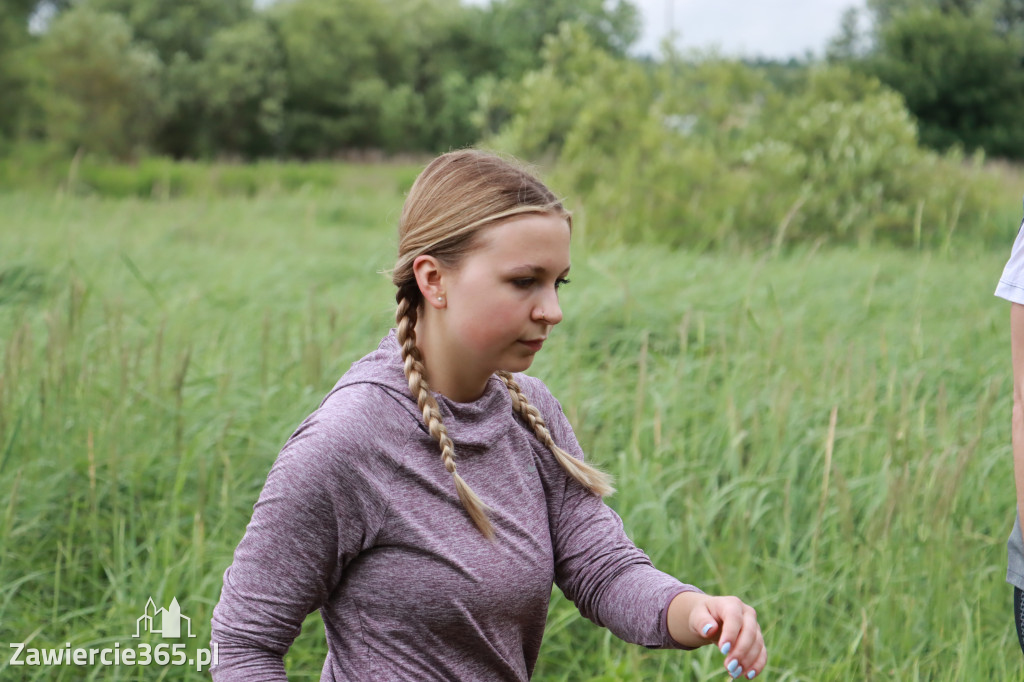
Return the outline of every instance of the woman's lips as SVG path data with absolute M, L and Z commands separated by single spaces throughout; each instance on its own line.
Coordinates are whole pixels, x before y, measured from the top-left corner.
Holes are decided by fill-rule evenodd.
M 538 340 L 526 341 L 519 341 L 521 343 L 535 352 L 539 351 L 542 347 L 543 343 L 543 339 Z

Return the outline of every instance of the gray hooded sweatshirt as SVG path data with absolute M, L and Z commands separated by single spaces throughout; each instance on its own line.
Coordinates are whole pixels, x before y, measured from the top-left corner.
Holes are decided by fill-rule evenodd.
M 212 668 L 214 680 L 286 680 L 282 659 L 309 612 L 320 609 L 329 647 L 320 680 L 527 680 L 535 669 L 553 582 L 583 615 L 627 641 L 654 648 L 682 648 L 668 633 L 666 617 L 669 602 L 681 592 L 698 590 L 654 569 L 648 557 L 627 538 L 619 517 L 605 503 L 566 474 L 550 452 L 515 414 L 505 385 L 494 375 L 479 400 L 460 404 L 435 393 L 445 425 L 456 447 L 458 472 L 487 505 L 496 536 L 488 541 L 474 526 L 458 500 L 452 478 L 441 463 L 439 445 L 429 436 L 404 375 L 399 346 L 392 330 L 376 350 L 357 362 L 288 440 L 271 469 L 245 533 L 224 576 L 221 596 L 212 617 L 212 639 L 219 647 L 219 664 Z M 521 374 L 515 377 L 530 402 L 540 410 L 556 443 L 578 459 L 584 455 L 560 406 L 541 381 Z

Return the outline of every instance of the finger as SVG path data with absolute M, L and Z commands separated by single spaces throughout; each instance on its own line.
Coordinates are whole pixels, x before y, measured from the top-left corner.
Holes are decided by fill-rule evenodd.
M 715 641 L 719 628 L 718 618 L 710 612 L 705 601 L 693 606 L 690 612 L 688 624 L 692 632 L 701 637 L 709 642 Z
M 767 651 L 763 644 L 763 640 L 762 640 L 760 652 L 754 662 L 744 674 L 743 677 L 747 679 L 754 679 L 762 673 L 765 668 L 767 660 Z
M 744 605 L 742 611 L 742 625 L 728 658 L 737 659 L 744 669 L 748 668 L 755 661 L 763 642 L 756 616 L 756 612 L 752 607 Z
M 717 640 L 718 648 L 727 658 L 733 650 L 742 627 L 742 602 L 734 597 L 722 597 L 709 600 L 708 608 L 712 615 L 720 624 L 720 633 Z
M 705 621 L 698 631 L 701 636 L 709 641 L 713 641 L 718 630 L 718 625 L 717 621 L 711 619 L 710 614 L 706 614 L 701 618 L 697 618 L 698 622 Z
M 753 679 L 763 671 L 767 658 L 767 654 L 762 635 L 758 628 L 753 642 L 745 654 L 727 661 L 727 669 L 734 678 L 740 678 Z

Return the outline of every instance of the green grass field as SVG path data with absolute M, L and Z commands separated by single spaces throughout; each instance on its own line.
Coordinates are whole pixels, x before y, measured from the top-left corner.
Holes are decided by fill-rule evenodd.
M 564 320 L 531 369 L 558 395 L 588 455 L 614 473 L 620 490 L 610 502 L 659 567 L 711 592 L 738 594 L 758 609 L 771 656 L 764 680 L 1003 680 L 1024 678 L 1004 576 L 1005 544 L 1013 513 L 1007 304 L 991 296 L 1017 225 L 1007 224 L 1005 250 L 943 253 L 801 248 L 775 257 L 754 253 L 693 254 L 653 248 L 574 252 L 572 284 L 563 290 Z M 379 271 L 393 264 L 394 229 L 409 168 L 346 168 L 340 188 L 296 188 L 240 197 L 100 198 L 28 191 L 0 193 L 0 662 L 2 680 L 205 679 L 184 667 L 10 666 L 11 642 L 38 648 L 138 646 L 131 636 L 148 598 L 165 607 L 176 596 L 198 636 L 188 647 L 205 647 L 222 577 L 277 450 L 350 363 L 375 346 L 393 322 L 393 287 Z M 585 620 L 556 594 L 535 680 L 728 680 L 717 651 L 660 652 L 625 644 Z M 326 646 L 315 614 L 286 659 L 292 680 L 318 680 Z

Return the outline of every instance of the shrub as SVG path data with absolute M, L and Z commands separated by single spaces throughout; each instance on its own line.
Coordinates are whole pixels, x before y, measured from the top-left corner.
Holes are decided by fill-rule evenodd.
M 919 146 L 916 127 L 900 96 L 875 80 L 840 67 L 819 67 L 811 71 L 800 89 L 784 95 L 759 71 L 739 62 L 710 57 L 686 60 L 672 53 L 653 67 L 618 58 L 597 49 L 581 30 L 567 25 L 545 46 L 544 65 L 489 97 L 479 119 L 502 122 L 487 140 L 490 145 L 526 158 L 545 159 L 552 166 L 550 181 L 581 208 L 584 237 L 604 243 L 649 242 L 697 248 L 735 243 L 780 247 L 795 242 L 826 240 L 837 243 L 868 243 L 878 240 L 901 245 L 946 245 L 957 227 L 983 217 L 986 204 L 975 178 L 978 162 L 966 164 L 957 150 L 941 156 Z

